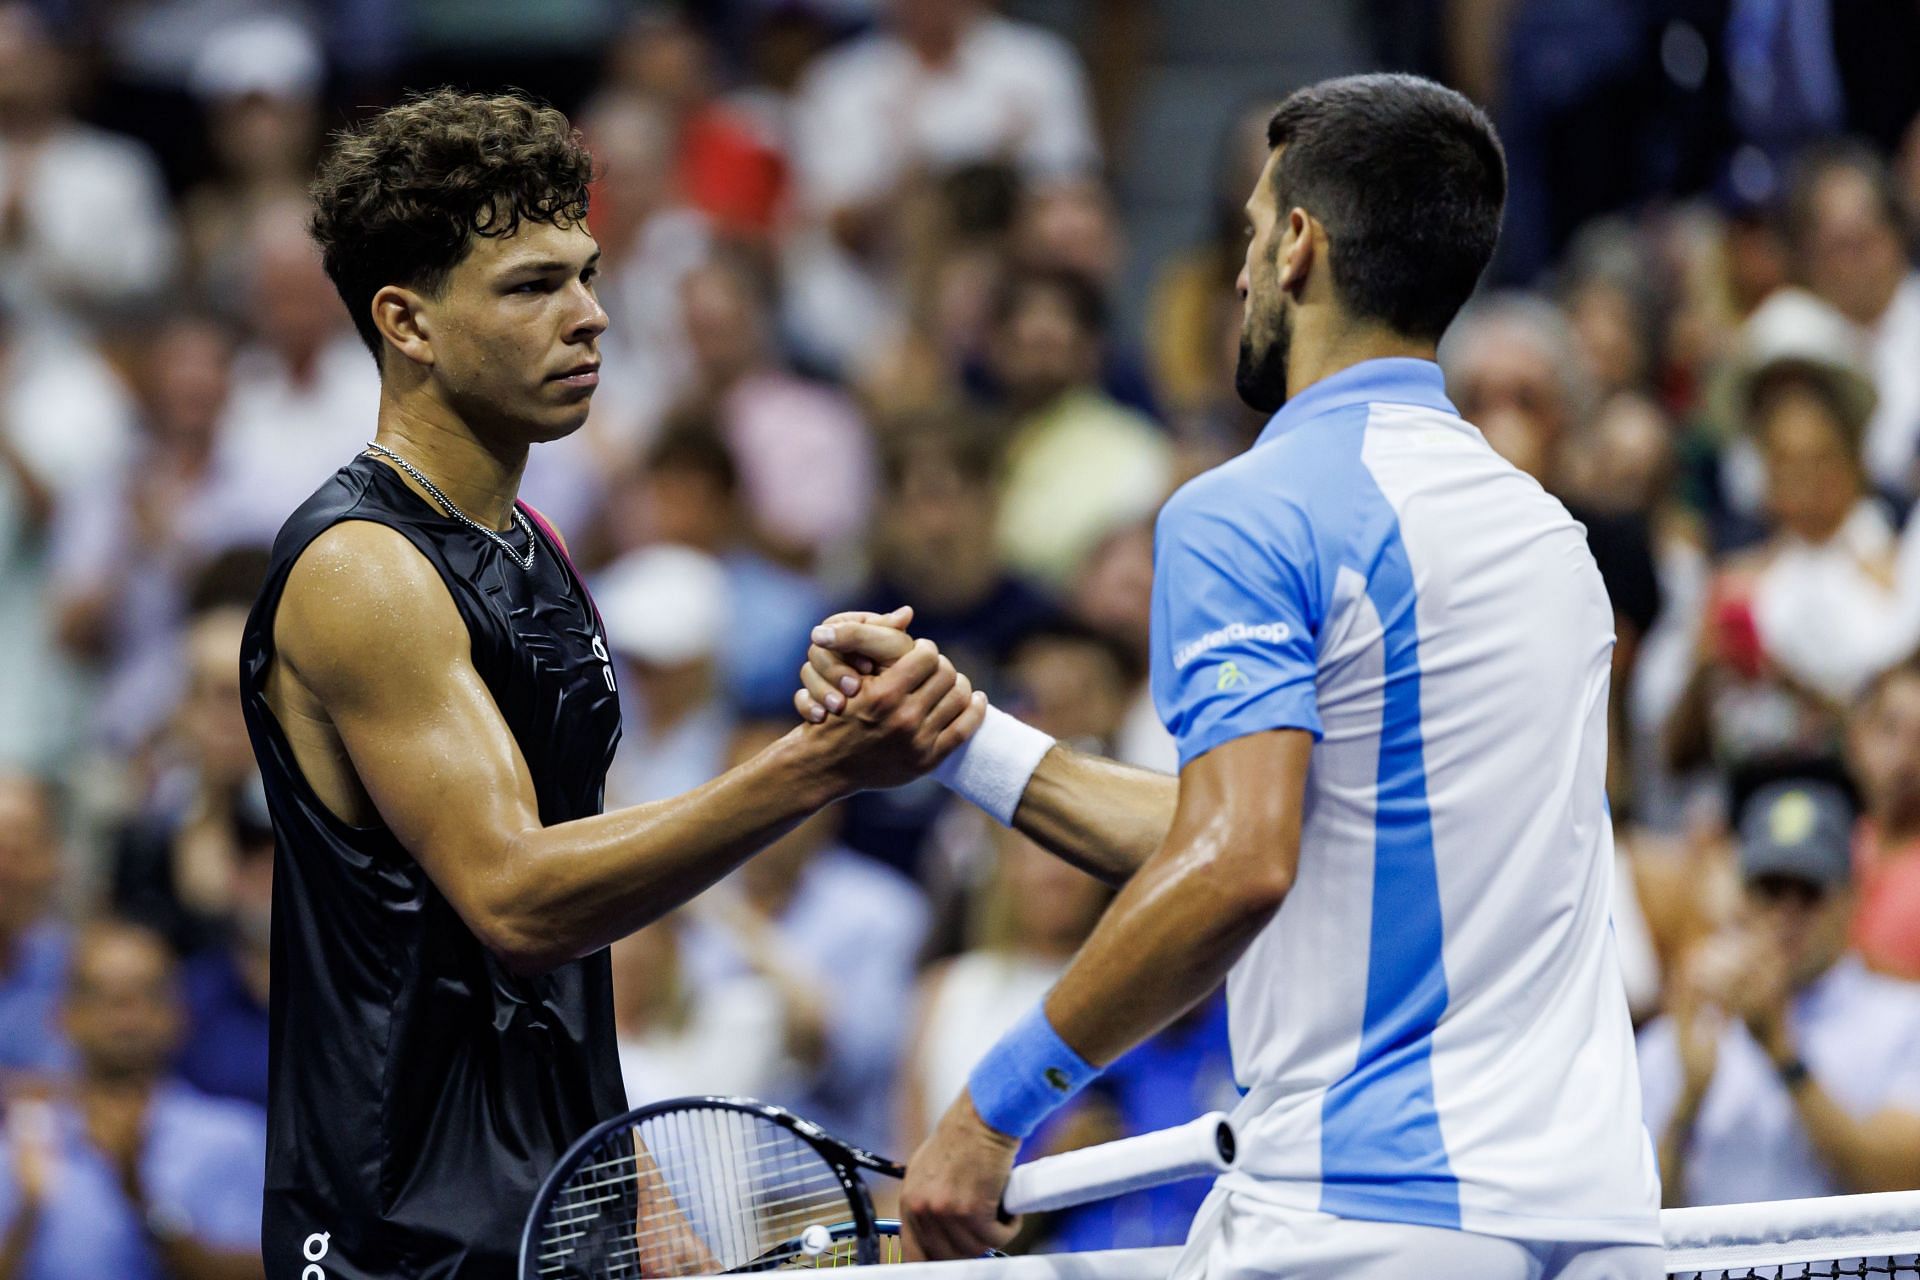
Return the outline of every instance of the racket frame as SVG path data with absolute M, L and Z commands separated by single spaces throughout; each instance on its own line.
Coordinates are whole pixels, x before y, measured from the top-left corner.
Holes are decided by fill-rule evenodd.
M 539 1280 L 537 1232 L 568 1180 L 576 1173 L 584 1157 L 609 1136 L 658 1115 L 693 1110 L 720 1110 L 752 1114 L 788 1130 L 812 1148 L 831 1167 L 847 1198 L 856 1240 L 856 1256 L 861 1266 L 878 1263 L 879 1222 L 860 1170 L 897 1178 L 905 1177 L 903 1165 L 839 1140 L 811 1121 L 779 1106 L 749 1098 L 714 1095 L 693 1095 L 650 1103 L 596 1124 L 571 1145 L 542 1182 L 523 1225 L 517 1273 L 521 1280 Z

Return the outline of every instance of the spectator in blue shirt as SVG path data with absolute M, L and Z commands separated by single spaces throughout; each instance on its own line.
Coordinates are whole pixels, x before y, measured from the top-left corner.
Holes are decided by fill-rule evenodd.
M 49 902 L 59 876 L 59 856 L 50 799 L 44 785 L 30 776 L 0 773 L 0 1092 L 12 1076 L 56 1073 L 65 1066 L 67 1054 L 54 1020 L 70 948 L 67 930 L 48 913 Z
M 177 1064 L 180 1077 L 203 1093 L 246 1101 L 263 1108 L 267 1105 L 269 937 L 273 875 L 274 838 L 262 791 L 255 787 L 244 789 L 232 806 L 234 859 L 229 909 L 222 941 L 187 958 L 181 975 L 189 1031 Z
M 185 1024 L 172 953 L 158 936 L 139 926 L 109 922 L 92 925 L 77 936 L 61 1015 L 79 1064 L 73 1080 L 49 1101 L 14 1102 L 0 1148 L 0 1280 L 239 1280 L 264 1274 L 258 1249 L 265 1157 L 265 1117 L 253 1106 L 206 1097 L 166 1076 Z

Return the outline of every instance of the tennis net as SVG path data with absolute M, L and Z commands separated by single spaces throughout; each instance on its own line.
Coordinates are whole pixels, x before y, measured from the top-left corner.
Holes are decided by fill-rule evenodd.
M 1887 1277 L 1920 1280 L 1920 1191 L 1669 1210 L 1663 1214 L 1668 1276 L 1691 1280 L 1836 1280 L 1845 1277 Z M 863 1269 L 866 1280 L 1165 1280 L 1180 1251 L 1177 1247 L 1068 1254 L 1047 1254 L 952 1263 L 894 1265 Z

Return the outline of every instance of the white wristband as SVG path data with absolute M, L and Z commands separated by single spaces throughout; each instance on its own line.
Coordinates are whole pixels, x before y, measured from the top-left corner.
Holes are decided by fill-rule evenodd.
M 1056 741 L 1053 737 L 989 705 L 981 727 L 969 741 L 954 751 L 931 774 L 955 793 L 977 805 L 1002 824 L 1011 826 L 1015 810 L 1030 778 Z

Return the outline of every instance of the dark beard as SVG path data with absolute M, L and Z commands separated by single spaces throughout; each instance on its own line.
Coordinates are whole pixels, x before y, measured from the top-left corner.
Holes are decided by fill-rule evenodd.
M 1290 320 L 1283 308 L 1275 312 L 1273 339 L 1256 353 L 1250 332 L 1244 328 L 1241 336 L 1235 378 L 1236 391 L 1245 404 L 1262 413 L 1273 414 L 1285 404 L 1287 397 L 1287 371 L 1291 334 Z

